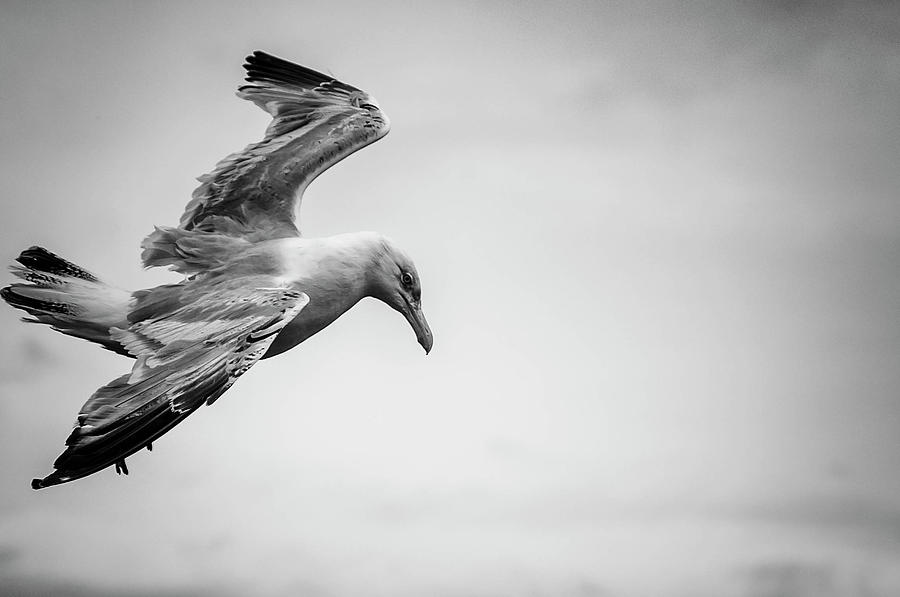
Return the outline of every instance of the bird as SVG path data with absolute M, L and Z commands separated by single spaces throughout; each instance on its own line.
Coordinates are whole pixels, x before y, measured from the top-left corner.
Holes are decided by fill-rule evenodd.
M 390 121 L 372 95 L 333 77 L 258 50 L 245 59 L 246 79 L 236 94 L 268 112 L 272 118 L 262 139 L 219 161 L 211 172 L 202 176 L 177 226 L 158 226 L 141 242 L 143 267 L 166 267 L 185 276 L 180 282 L 130 292 L 107 283 L 91 272 L 37 245 L 22 251 L 10 269 L 21 281 L 0 289 L 0 295 L 9 304 L 28 313 L 24 321 L 45 324 L 66 335 L 81 338 L 135 360 L 130 371 L 98 389 L 80 409 L 74 426 L 49 475 L 32 480 L 34 490 L 70 482 L 114 466 L 117 473 L 129 474 L 125 459 L 147 447 L 205 404 L 211 405 L 259 360 L 281 354 L 321 331 L 366 296 L 376 298 L 403 315 L 427 355 L 433 347 L 433 336 L 422 310 L 420 277 L 412 259 L 389 238 L 376 232 L 347 233 L 324 237 L 302 236 L 295 217 L 305 189 L 324 170 L 389 133 Z

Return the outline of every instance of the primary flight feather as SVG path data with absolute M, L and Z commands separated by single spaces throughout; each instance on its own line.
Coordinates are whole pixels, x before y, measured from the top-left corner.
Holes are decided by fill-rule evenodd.
M 247 83 L 237 93 L 273 116 L 263 139 L 220 161 L 212 172 L 203 176 L 177 227 L 158 227 L 142 242 L 142 260 L 146 267 L 167 266 L 187 276 L 183 282 L 130 292 L 112 287 L 88 271 L 38 246 L 23 251 L 11 271 L 24 281 L 1 289 L 0 294 L 8 303 L 29 313 L 27 321 L 38 322 L 136 359 L 131 371 L 97 390 L 84 405 L 52 473 L 31 483 L 35 489 L 72 481 L 111 466 L 127 474 L 125 458 L 146 447 L 204 404 L 211 404 L 258 360 L 286 351 L 326 327 L 365 296 L 376 297 L 404 315 L 427 354 L 434 340 L 421 308 L 421 285 L 413 262 L 385 236 L 367 231 L 320 238 L 302 238 L 294 216 L 304 190 L 316 176 L 343 158 L 388 134 L 389 121 L 371 95 L 331 77 L 259 51 L 246 58 Z

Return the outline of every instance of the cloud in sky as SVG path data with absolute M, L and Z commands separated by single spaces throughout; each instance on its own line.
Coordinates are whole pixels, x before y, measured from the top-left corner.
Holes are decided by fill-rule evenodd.
M 25 596 L 68 585 L 73 595 L 123 591 L 335 595 L 810 595 L 894 595 L 900 587 L 900 564 L 896 544 L 898 501 L 900 298 L 896 154 L 900 154 L 898 10 L 888 3 L 708 3 L 663 7 L 649 3 L 452 3 L 371 5 L 34 3 L 7 3 L 0 33 L 0 173 L 5 186 L 0 254 L 8 261 L 30 244 L 43 244 L 121 286 L 139 288 L 176 279 L 163 272 L 140 272 L 138 243 L 154 224 L 175 223 L 200 173 L 263 133 L 266 115 L 234 97 L 242 57 L 257 47 L 329 72 L 374 93 L 394 121 L 390 136 L 333 168 L 308 189 L 300 224 L 310 236 L 371 228 L 388 234 L 415 257 L 424 280 L 424 302 L 437 338 L 434 352 L 425 360 L 397 315 L 368 300 L 295 352 L 259 364 L 219 401 L 128 462 L 133 474 L 119 480 L 109 471 L 65 487 L 32 493 L 27 481 L 47 471 L 85 397 L 129 366 L 121 358 L 31 325 L 4 309 L 0 393 L 0 571 Z

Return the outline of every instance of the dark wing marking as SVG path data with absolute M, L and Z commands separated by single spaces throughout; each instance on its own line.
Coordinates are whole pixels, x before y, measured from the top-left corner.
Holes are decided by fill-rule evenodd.
M 255 277 L 195 291 L 186 302 L 169 311 L 158 311 L 148 318 L 133 324 L 127 330 L 113 329 L 111 334 L 137 359 L 131 373 L 120 377 L 95 392 L 82 408 L 75 427 L 66 443 L 68 447 L 54 464 L 55 471 L 43 479 L 35 479 L 31 485 L 36 489 L 78 479 L 115 464 L 118 471 L 127 472 L 123 459 L 150 444 L 204 404 L 211 404 L 263 355 L 279 331 L 305 307 L 309 298 L 303 293 L 283 288 L 258 287 L 273 280 Z
M 211 173 L 200 177 L 201 184 L 195 191 L 180 222 L 181 228 L 244 237 L 255 240 L 299 235 L 294 218 L 295 207 L 304 190 L 320 173 L 349 155 L 384 136 L 389 130 L 389 120 L 370 94 L 320 73 L 258 51 L 246 59 L 247 80 L 250 84 L 239 87 L 238 96 L 253 102 L 273 117 L 263 140 L 223 159 Z

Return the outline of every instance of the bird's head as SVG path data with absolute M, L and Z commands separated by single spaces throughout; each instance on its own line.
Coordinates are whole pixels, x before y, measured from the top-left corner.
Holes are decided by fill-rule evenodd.
M 373 265 L 368 273 L 368 286 L 370 295 L 384 302 L 403 315 L 413 329 L 420 344 L 427 354 L 431 350 L 433 343 L 432 333 L 423 313 L 421 305 L 421 285 L 417 270 L 411 259 L 388 239 L 381 237 Z

